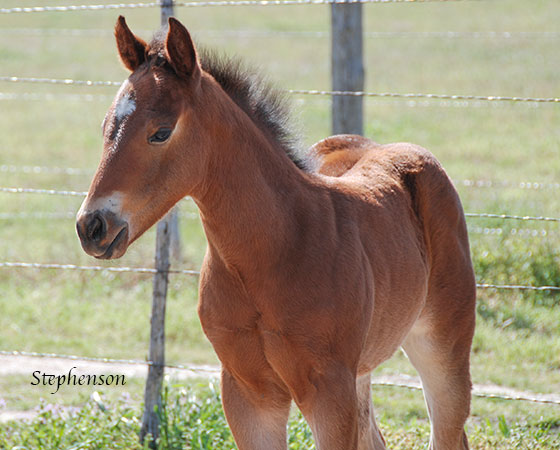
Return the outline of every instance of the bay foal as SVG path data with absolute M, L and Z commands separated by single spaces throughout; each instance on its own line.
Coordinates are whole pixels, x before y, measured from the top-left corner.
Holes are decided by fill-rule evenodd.
M 333 136 L 314 145 L 306 155 L 299 155 L 284 124 L 285 114 L 280 96 L 235 63 L 206 53 L 198 54 L 186 29 L 175 18 L 149 45 L 134 35 L 120 16 L 116 26 L 116 41 L 122 62 L 132 73 L 122 86 L 106 116 L 103 127 L 104 147 L 101 162 L 77 218 L 77 229 L 85 252 L 98 258 L 116 258 L 185 195 L 190 195 L 198 205 L 208 244 L 200 279 L 199 313 L 202 325 L 222 363 L 222 397 L 227 419 L 239 449 L 286 450 L 286 425 L 292 400 L 300 408 L 311 427 L 319 450 L 385 449 L 385 443 L 375 423 L 370 390 L 370 372 L 402 346 L 421 377 L 432 426 L 430 448 L 440 450 L 468 449 L 464 426 L 470 403 L 469 355 L 475 322 L 475 286 L 464 217 L 458 195 L 438 162 L 428 151 L 411 144 L 380 145 L 359 136 Z

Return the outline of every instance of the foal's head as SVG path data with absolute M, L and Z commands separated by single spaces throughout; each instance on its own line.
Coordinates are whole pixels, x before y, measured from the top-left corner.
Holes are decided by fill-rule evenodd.
M 77 216 L 77 229 L 84 251 L 98 258 L 108 259 L 122 256 L 129 245 L 168 211 L 171 206 L 194 189 L 200 181 L 205 156 L 202 150 L 200 115 L 195 113 L 202 103 L 201 80 L 204 75 L 189 33 L 179 21 L 170 18 L 167 34 L 149 45 L 132 33 L 121 15 L 114 30 L 121 60 L 132 73 L 119 90 L 103 122 L 103 155 L 87 196 Z
M 235 158 L 234 152 L 228 153 L 225 148 L 245 148 L 260 132 L 259 149 L 264 140 L 281 155 L 291 157 L 293 163 L 304 168 L 287 123 L 286 105 L 281 94 L 237 62 L 204 51 L 200 59 L 189 34 L 180 22 L 171 18 L 168 29 L 147 44 L 131 32 L 123 17 L 119 17 L 115 31 L 118 49 L 122 62 L 132 73 L 119 90 L 103 122 L 104 141 L 102 158 L 85 200 L 77 216 L 77 229 L 84 251 L 98 258 L 118 258 L 124 254 L 128 246 L 161 217 L 185 195 L 201 198 L 219 176 L 215 171 L 218 165 L 227 171 L 227 158 Z

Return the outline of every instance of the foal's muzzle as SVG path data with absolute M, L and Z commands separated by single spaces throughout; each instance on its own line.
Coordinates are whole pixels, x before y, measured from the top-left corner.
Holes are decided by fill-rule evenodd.
M 77 231 L 82 247 L 86 253 L 99 259 L 112 259 L 121 257 L 127 249 L 129 229 L 127 222 L 121 219 L 113 212 L 101 210 L 81 213 L 78 214 L 76 225 Z

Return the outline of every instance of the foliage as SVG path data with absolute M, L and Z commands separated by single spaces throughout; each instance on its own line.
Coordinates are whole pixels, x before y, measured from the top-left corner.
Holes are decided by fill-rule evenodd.
M 143 446 L 138 442 L 141 414 L 139 407 L 131 407 L 126 398 L 111 402 L 90 399 L 82 408 L 69 409 L 42 403 L 38 417 L 28 423 L 14 422 L 0 425 L 0 448 L 11 450 L 37 449 L 46 450 L 100 450 L 111 449 L 148 450 L 150 441 L 148 436 Z M 186 387 L 178 385 L 164 388 L 163 409 L 159 412 L 160 422 L 160 436 L 156 445 L 157 450 L 228 450 L 236 447 L 226 423 L 217 389 L 211 384 Z M 469 439 L 473 450 L 539 449 L 544 450 L 558 449 L 560 444 L 560 420 L 553 421 L 539 420 L 529 423 L 509 423 L 504 415 L 499 415 L 492 421 L 488 419 L 482 423 L 468 427 Z M 389 447 L 395 450 L 418 450 L 426 448 L 429 436 L 429 425 L 424 421 L 414 419 L 407 422 L 383 421 L 380 425 Z M 288 442 L 290 450 L 311 450 L 315 448 L 309 428 L 299 411 L 290 416 Z

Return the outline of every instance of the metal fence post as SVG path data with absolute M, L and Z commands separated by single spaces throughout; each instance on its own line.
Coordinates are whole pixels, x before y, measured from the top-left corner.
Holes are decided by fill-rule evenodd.
M 168 272 L 170 265 L 170 252 L 172 229 L 178 230 L 177 224 L 172 225 L 173 220 L 177 221 L 178 216 L 170 211 L 157 225 L 155 263 L 156 274 L 154 275 L 150 338 L 149 359 L 152 363 L 148 368 L 148 374 L 146 382 L 144 400 L 144 410 L 140 435 L 142 443 L 148 434 L 151 435 L 150 447 L 155 448 L 157 439 L 159 435 L 159 420 L 156 408 L 161 409 L 161 394 L 164 374 L 165 354 L 165 316 L 168 279 Z M 161 24 L 165 25 L 169 17 L 173 15 L 173 0 L 163 0 L 161 4 Z
M 333 91 L 364 91 L 363 42 L 362 21 L 362 3 L 344 3 L 345 0 L 339 0 L 331 5 L 331 42 L 332 86 Z M 332 134 L 363 134 L 363 96 L 338 96 L 334 95 L 332 99 Z

